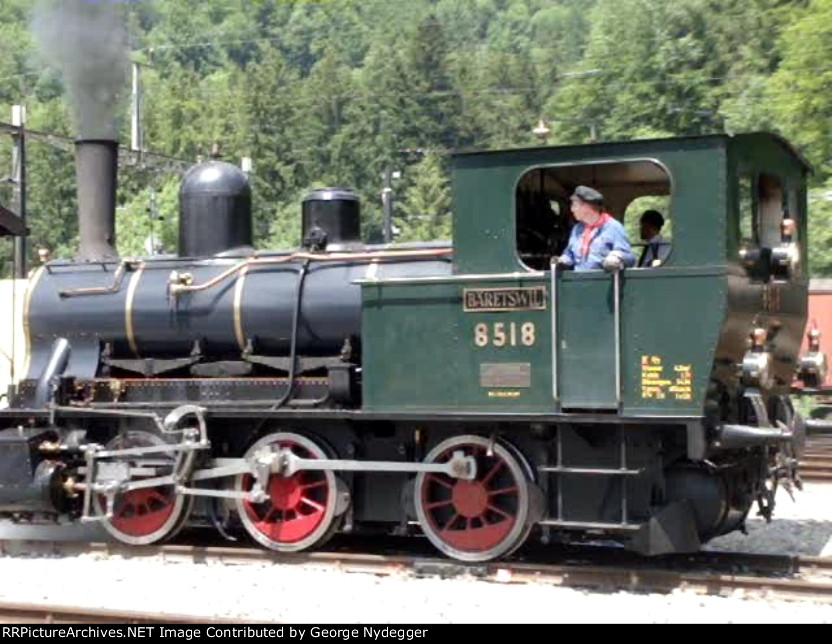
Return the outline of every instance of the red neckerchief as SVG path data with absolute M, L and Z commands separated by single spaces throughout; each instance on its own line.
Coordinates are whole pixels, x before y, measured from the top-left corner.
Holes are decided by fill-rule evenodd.
M 591 225 L 584 224 L 584 229 L 581 242 L 581 255 L 584 259 L 588 255 L 589 249 L 594 232 L 608 221 L 611 216 L 605 212 L 600 215 L 595 224 Z

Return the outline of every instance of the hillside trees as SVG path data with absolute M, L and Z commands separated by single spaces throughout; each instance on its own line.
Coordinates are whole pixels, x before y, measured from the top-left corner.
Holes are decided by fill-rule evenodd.
M 832 155 L 832 71 L 825 57 L 832 43 L 832 0 L 418 0 L 407 3 L 366 0 L 327 2 L 223 0 L 169 0 L 123 4 L 129 19 L 131 56 L 142 61 L 144 137 L 146 148 L 191 162 L 209 156 L 216 142 L 222 159 L 238 164 L 242 156 L 251 157 L 256 244 L 287 247 L 299 244 L 301 198 L 310 189 L 331 185 L 354 188 L 362 200 L 363 236 L 375 242 L 382 237 L 382 178 L 388 169 L 401 174 L 394 184 L 394 215 L 403 240 L 449 235 L 448 153 L 460 149 L 539 145 L 530 130 L 541 116 L 551 120 L 550 144 L 716 132 L 767 129 L 786 134 L 813 162 L 819 171 L 811 178 L 818 190 L 826 189 Z M 13 103 L 26 103 L 32 127 L 73 137 L 58 73 L 43 66 L 30 31 L 31 1 L 7 0 L 0 7 L 0 108 L 7 115 Z M 29 211 L 34 237 L 63 254 L 72 254 L 78 229 L 74 214 L 74 171 L 69 154 L 39 142 L 29 145 Z M 175 191 L 182 174 L 168 170 L 126 168 L 120 173 L 119 222 L 125 251 L 135 252 L 147 230 L 151 184 L 169 212 L 162 228 L 169 241 L 176 225 Z M 121 143 L 129 142 L 129 113 L 119 114 Z M 832 275 L 832 261 L 824 261 L 821 249 L 812 270 Z M 821 229 L 826 206 L 818 206 L 812 229 Z M 0 154 L 10 157 L 8 141 L 2 142 Z

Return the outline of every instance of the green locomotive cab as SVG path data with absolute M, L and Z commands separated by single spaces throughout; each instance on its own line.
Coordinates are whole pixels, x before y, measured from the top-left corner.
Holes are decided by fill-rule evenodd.
M 811 168 L 784 139 L 765 132 L 466 153 L 454 156 L 454 263 L 451 275 L 363 280 L 364 408 L 377 414 L 403 410 L 436 418 L 456 417 L 524 445 L 533 455 L 535 439 L 547 444 L 541 455 L 531 456 L 546 499 L 538 524 L 548 530 L 577 529 L 623 532 L 632 546 L 646 552 L 687 549 L 742 526 L 753 502 L 770 518 L 777 479 L 794 479 L 804 428 L 788 397 L 796 371 L 807 312 L 806 177 Z M 646 248 L 637 235 L 639 217 L 645 209 L 659 209 L 665 217 L 665 245 L 655 261 L 618 270 L 563 271 L 555 265 L 573 226 L 568 200 L 577 186 L 589 186 L 604 195 L 604 210 L 626 226 L 637 259 Z M 742 466 L 730 466 L 737 449 L 745 454 Z M 751 471 L 759 466 L 770 476 L 762 477 Z

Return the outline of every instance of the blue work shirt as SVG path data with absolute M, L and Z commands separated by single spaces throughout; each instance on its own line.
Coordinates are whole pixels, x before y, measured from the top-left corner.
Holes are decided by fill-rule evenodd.
M 593 231 L 586 258 L 581 256 L 582 237 L 586 225 L 578 221 L 571 230 L 569 241 L 566 249 L 561 257 L 567 260 L 576 271 L 599 269 L 603 268 L 602 263 L 607 254 L 614 250 L 621 256 L 625 266 L 630 267 L 635 265 L 636 259 L 633 253 L 625 230 L 621 223 L 610 215 L 606 222 Z

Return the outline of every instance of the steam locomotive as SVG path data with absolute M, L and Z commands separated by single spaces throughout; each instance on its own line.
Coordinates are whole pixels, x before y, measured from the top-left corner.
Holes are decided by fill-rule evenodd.
M 362 244 L 360 200 L 352 190 L 335 186 L 314 190 L 301 203 L 302 236 L 296 249 L 269 252 L 252 247 L 251 183 L 241 169 L 215 158 L 190 168 L 181 185 L 178 252 L 171 256 L 121 258 L 115 248 L 116 141 L 80 140 L 76 143 L 80 246 L 77 258 L 50 261 L 31 276 L 24 309 L 28 364 L 0 420 L 0 515 L 35 524 L 60 517 L 99 524 L 115 539 L 134 546 L 171 540 L 189 521 L 197 502 L 206 504 L 218 529 L 237 526 L 265 548 L 289 552 L 318 548 L 337 532 L 424 536 L 445 556 L 464 561 L 488 561 L 508 556 L 529 541 L 607 537 L 645 555 L 694 551 L 713 538 L 742 528 L 754 507 L 771 520 L 777 485 L 801 485 L 797 467 L 806 429 L 788 394 L 795 376 L 817 377 L 818 356 L 800 354 L 807 310 L 806 163 L 786 141 L 772 134 L 754 133 L 458 153 L 453 156 L 453 242 L 408 244 Z M 607 212 L 621 219 L 639 196 L 669 196 L 674 235 L 671 253 L 662 265 L 611 271 L 563 272 L 554 263 L 570 235 L 569 194 L 582 183 L 602 191 Z

